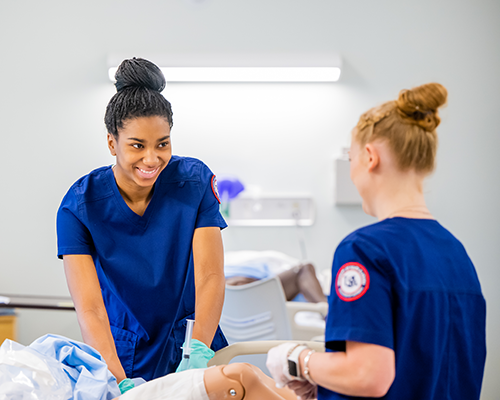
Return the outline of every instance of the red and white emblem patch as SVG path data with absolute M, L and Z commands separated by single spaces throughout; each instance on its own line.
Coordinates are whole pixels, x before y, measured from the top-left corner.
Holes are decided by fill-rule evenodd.
M 338 296 L 345 301 L 353 301 L 362 297 L 366 292 L 368 290 L 370 281 L 368 272 L 364 266 L 356 262 L 350 262 L 343 265 L 339 270 L 336 277 L 336 291 Z
M 217 183 L 216 175 L 213 175 L 211 180 L 211 184 L 212 190 L 219 204 L 221 203 L 219 194 L 218 190 Z

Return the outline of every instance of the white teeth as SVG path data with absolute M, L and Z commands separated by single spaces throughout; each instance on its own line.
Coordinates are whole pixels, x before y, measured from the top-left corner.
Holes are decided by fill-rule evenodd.
M 143 173 L 148 174 L 152 174 L 156 172 L 157 170 L 157 169 L 150 171 L 146 171 L 140 168 L 138 169 Z

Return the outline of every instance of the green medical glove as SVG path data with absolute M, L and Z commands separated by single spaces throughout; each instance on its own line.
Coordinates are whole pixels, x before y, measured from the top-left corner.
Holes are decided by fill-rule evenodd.
M 210 359 L 215 355 L 214 351 L 209 348 L 202 342 L 192 338 L 191 345 L 191 350 L 189 362 L 189 366 L 187 366 L 181 361 L 176 371 L 177 372 L 181 372 L 188 369 L 207 368 L 207 364 Z
M 134 388 L 135 386 L 134 382 L 131 379 L 127 378 L 126 378 L 119 383 L 118 386 L 121 392 L 121 394 L 123 394 L 129 390 Z

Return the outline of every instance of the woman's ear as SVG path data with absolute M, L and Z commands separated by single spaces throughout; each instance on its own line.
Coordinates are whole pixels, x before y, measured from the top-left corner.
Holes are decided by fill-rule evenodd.
M 364 149 L 367 157 L 367 161 L 368 171 L 371 172 L 375 171 L 375 170 L 380 164 L 380 155 L 377 147 L 372 144 L 373 143 L 369 143 L 365 145 L 365 149 Z
M 108 147 L 112 156 L 116 156 L 116 149 L 115 151 L 116 144 L 116 140 L 112 134 L 108 133 L 107 135 L 107 139 Z

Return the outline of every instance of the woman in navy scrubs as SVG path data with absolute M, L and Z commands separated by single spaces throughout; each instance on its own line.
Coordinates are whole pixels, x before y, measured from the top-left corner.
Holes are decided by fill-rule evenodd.
M 486 356 L 485 328 L 486 308 L 476 271 L 462 244 L 433 217 L 426 205 L 423 192 L 423 181 L 434 169 L 437 144 L 438 108 L 446 102 L 447 92 L 443 86 L 433 83 L 400 92 L 398 99 L 374 108 L 363 114 L 353 132 L 350 152 L 351 177 L 363 200 L 363 211 L 379 219 L 377 223 L 358 229 L 343 240 L 335 252 L 332 271 L 332 284 L 325 336 L 326 353 L 318 354 L 298 344 L 286 344 L 272 349 L 268 356 L 268 367 L 279 385 L 288 385 L 303 399 L 354 399 L 370 397 L 404 400 L 479 399 Z
M 58 257 L 63 259 L 67 281 L 75 306 L 84 341 L 100 352 L 118 381 L 128 386 L 132 377 L 140 377 L 149 380 L 175 371 L 181 359 L 181 347 L 184 339 L 186 318 L 195 319 L 191 367 L 205 367 L 213 352 L 228 344 L 218 326 L 224 298 L 223 247 L 220 230 L 227 226 L 219 211 L 219 201 L 215 176 L 206 165 L 196 159 L 172 155 L 171 139 L 172 113 L 170 104 L 160 93 L 165 86 L 165 79 L 159 68 L 147 60 L 135 58 L 123 61 L 116 73 L 116 93 L 107 105 L 105 119 L 109 151 L 116 159 L 116 165 L 98 168 L 78 180 L 68 191 L 57 213 Z

